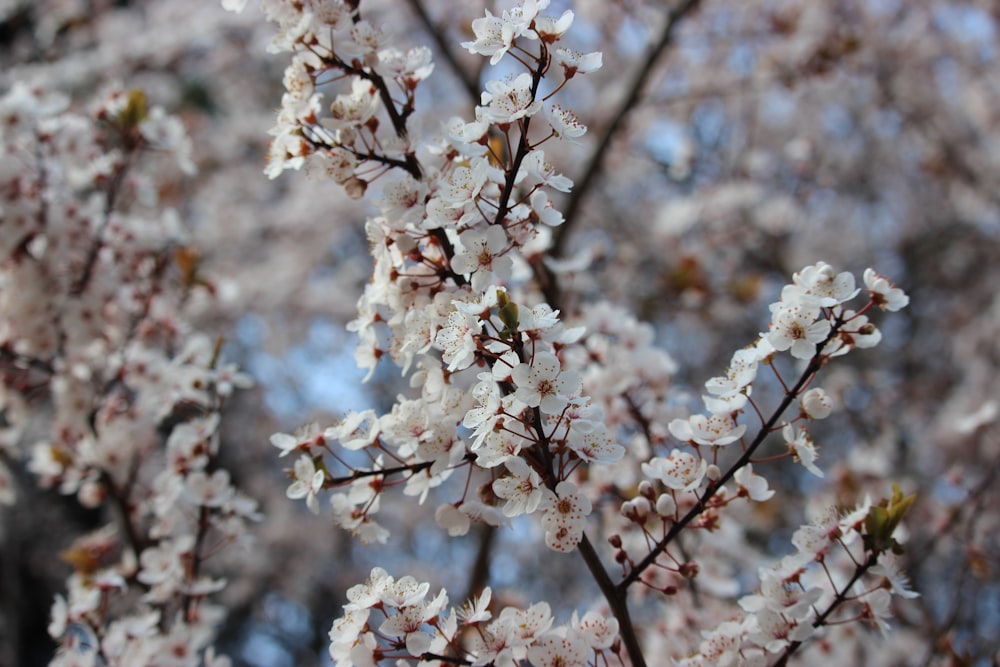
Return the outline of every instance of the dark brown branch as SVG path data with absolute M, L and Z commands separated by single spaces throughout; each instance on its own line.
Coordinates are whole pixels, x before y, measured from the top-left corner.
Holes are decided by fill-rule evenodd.
M 468 660 L 444 655 L 436 654 L 431 652 L 427 652 L 419 656 L 421 661 L 437 661 L 449 663 L 457 665 L 468 665 L 473 664 Z
M 342 477 L 330 477 L 324 483 L 323 488 L 330 488 L 350 483 L 359 479 L 375 476 L 387 476 L 409 472 L 416 473 L 431 467 L 434 461 L 423 462 L 391 468 L 368 470 L 360 470 L 354 471 L 351 475 Z
M 462 275 L 455 272 L 451 267 L 451 261 L 454 257 L 455 253 L 454 247 L 443 228 L 436 228 L 428 232 L 437 242 L 441 246 L 448 261 L 448 265 L 446 270 L 443 275 L 452 278 L 458 286 L 466 285 L 469 281 Z
M 352 154 L 360 160 L 374 162 L 388 166 L 402 169 L 406 171 L 415 178 L 419 178 L 422 172 L 420 167 L 416 160 L 415 156 L 407 155 L 402 159 L 379 154 L 373 151 L 363 152 L 351 147 L 338 144 L 334 145 L 310 141 L 314 146 L 326 148 L 341 148 Z
M 516 178 L 522 162 L 530 151 L 528 135 L 532 117 L 524 117 L 520 122 L 520 138 L 510 166 L 506 173 L 506 180 L 497 206 L 497 210 L 493 224 L 502 224 L 509 210 L 510 200 L 514 191 Z M 538 66 L 532 73 L 532 79 L 530 92 L 532 101 L 537 99 L 538 91 L 542 79 L 547 68 L 549 57 L 543 46 L 543 51 L 540 56 Z
M 407 112 L 401 112 L 397 109 L 383 77 L 373 72 L 362 71 L 357 73 L 372 83 L 376 88 L 392 124 L 397 137 L 405 140 L 408 136 L 406 122 Z M 404 154 L 403 168 L 415 178 L 419 180 L 422 176 L 422 169 L 415 155 L 411 151 Z
M 142 551 L 150 545 L 150 541 L 141 537 L 132 521 L 132 514 L 131 502 L 129 496 L 128 483 L 125 489 L 119 488 L 115 483 L 112 477 L 107 471 L 101 470 L 98 477 L 107 490 L 113 507 L 119 516 L 120 525 L 124 536 L 124 541 L 137 559 Z
M 584 533 L 578 549 L 594 579 L 598 585 L 619 625 L 619 633 L 633 667 L 645 667 L 646 663 L 630 615 L 627 598 L 627 589 L 615 585 L 604 567 L 596 550 Z
M 37 371 L 49 376 L 54 375 L 55 371 L 51 362 L 39 358 L 21 354 L 14 351 L 11 345 L 5 343 L 0 346 L 0 363 L 21 369 Z
M 127 155 L 124 162 L 116 166 L 105 194 L 105 201 L 102 218 L 89 248 L 82 272 L 70 289 L 70 296 L 75 297 L 80 296 L 86 289 L 91 279 L 100 251 L 104 244 L 103 235 L 116 206 L 126 175 L 132 166 L 145 145 L 145 142 L 137 128 L 123 132 L 123 140 L 127 151 Z
M 370 68 L 356 67 L 331 54 L 327 59 L 332 65 L 348 74 L 356 75 L 370 82 L 378 92 L 380 99 L 392 125 L 395 133 L 401 139 L 407 139 L 408 135 L 406 124 L 407 119 L 413 111 L 412 106 L 407 105 L 401 112 L 396 106 L 384 77 Z M 422 167 L 413 152 L 407 152 L 402 160 L 374 156 L 369 158 L 381 162 L 402 168 L 417 180 L 421 179 L 423 174 Z M 349 4 L 353 11 L 353 22 L 358 23 L 361 19 L 359 8 L 361 0 L 350 0 Z
M 489 582 L 490 556 L 497 531 L 496 527 L 488 524 L 481 524 L 478 528 L 478 546 L 475 559 L 469 575 L 466 592 L 464 599 L 471 599 L 480 594 Z
M 499 202 L 497 212 L 493 224 L 501 224 L 509 210 L 510 199 L 514 191 L 514 184 L 522 162 L 531 150 L 528 135 L 532 117 L 525 117 L 520 122 L 520 138 L 510 166 Z M 540 259 L 531 263 L 531 267 L 540 288 L 548 304 L 554 309 L 559 309 L 560 291 L 556 277 Z M 539 58 L 538 67 L 532 72 L 531 95 L 532 100 L 537 99 L 538 91 L 542 79 L 549 65 L 549 56 L 543 45 Z
M 636 402 L 631 393 L 627 392 L 622 395 L 629 412 L 639 427 L 650 447 L 653 448 L 659 443 L 659 438 L 653 435 L 650 421 L 642 412 L 640 407 Z
M 585 532 L 578 546 L 578 550 L 619 624 L 619 633 L 633 667 L 646 667 L 640 643 L 630 616 L 627 587 L 616 587 Z M 528 135 L 531 117 L 522 119 L 520 127 L 520 139 L 513 155 L 505 186 L 502 191 L 494 224 L 501 224 L 506 216 L 520 166 L 530 150 Z M 536 407 L 533 411 L 533 426 L 539 438 L 537 447 L 542 454 L 546 470 L 542 471 L 547 485 L 554 490 L 556 477 L 540 410 Z M 535 275 L 544 294 L 553 308 L 558 308 L 559 291 L 556 278 L 540 260 L 532 264 Z M 532 73 L 531 95 L 534 100 L 548 64 L 548 56 L 543 47 L 537 68 Z M 523 350 L 518 350 L 518 355 L 524 360 Z

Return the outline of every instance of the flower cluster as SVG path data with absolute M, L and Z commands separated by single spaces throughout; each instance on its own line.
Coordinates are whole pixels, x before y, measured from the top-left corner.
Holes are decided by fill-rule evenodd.
M 884 294 L 894 290 L 893 303 L 901 307 L 907 302 L 904 293 L 886 281 L 876 288 L 869 278 L 869 301 L 857 312 L 842 306 L 860 293 L 851 274 L 846 272 L 836 274 L 828 264 L 822 262 L 797 272 L 781 292 L 781 300 L 771 305 L 772 319 L 770 331 L 762 333 L 755 343 L 734 353 L 725 374 L 707 380 L 702 398 L 708 413 L 673 419 L 667 426 L 670 434 L 691 450 L 674 448 L 666 456 L 654 456 L 640 465 L 644 479 L 637 497 L 624 501 L 620 513 L 632 524 L 642 529 L 642 538 L 632 542 L 633 551 L 620 535 L 613 537 L 623 561 L 632 557 L 637 549 L 649 554 L 638 567 L 632 559 L 630 577 L 637 577 L 664 552 L 679 530 L 693 524 L 712 529 L 719 524 L 719 511 L 741 496 L 760 503 L 774 495 L 765 478 L 759 474 L 761 463 L 777 457 L 758 454 L 768 434 L 780 429 L 787 450 L 777 458 L 792 457 L 817 477 L 824 474 L 817 464 L 818 450 L 804 423 L 830 416 L 833 402 L 822 388 L 809 386 L 830 359 L 846 354 L 851 348 L 872 346 L 880 335 L 863 313 L 888 300 Z M 768 418 L 765 408 L 753 399 L 753 386 L 760 368 L 769 366 L 780 379 L 776 356 L 785 350 L 795 359 L 809 361 L 796 382 L 782 382 L 786 398 Z M 749 409 L 762 421 L 753 438 L 748 438 L 748 424 L 741 422 Z M 782 421 L 783 413 L 797 400 L 800 411 L 790 420 Z M 735 495 L 724 486 L 729 479 L 737 482 Z M 735 461 L 726 453 L 733 449 L 740 450 Z M 790 320 L 804 315 L 798 325 L 790 326 Z M 651 549 L 646 539 L 651 537 L 656 541 Z M 727 470 L 722 467 L 723 461 L 732 461 Z M 758 472 L 751 464 L 758 459 Z M 877 275 L 869 269 L 865 277 Z M 669 570 L 678 570 L 675 566 L 664 565 Z
M 913 571 L 936 582 L 922 612 L 938 610 L 947 596 L 986 600 L 996 495 L 990 461 L 998 411 L 991 372 L 953 372 L 997 354 L 991 273 L 988 243 L 998 212 L 988 190 L 996 90 L 977 74 L 993 56 L 987 12 L 969 3 L 930 3 L 898 13 L 864 2 L 847 16 L 824 3 L 577 3 L 507 0 L 485 12 L 445 0 L 399 3 L 358 0 L 260 0 L 278 30 L 270 49 L 288 65 L 264 174 L 280 182 L 254 182 L 261 96 L 270 95 L 269 71 L 245 49 L 265 28 L 192 0 L 133 3 L 8 0 L 0 11 L 4 45 L 0 114 L 0 506 L 17 533 L 39 515 L 22 477 L 84 505 L 88 531 L 60 555 L 71 575 L 51 611 L 56 665 L 227 665 L 209 645 L 222 615 L 219 552 L 240 539 L 257 509 L 233 484 L 255 474 L 254 459 L 222 452 L 230 392 L 248 382 L 198 329 L 281 302 L 293 325 L 268 329 L 287 341 L 300 335 L 294 317 L 354 318 L 358 362 L 369 371 L 403 371 L 387 404 L 270 437 L 286 466 L 295 523 L 320 513 L 365 542 L 387 542 L 397 525 L 450 566 L 437 583 L 468 577 L 472 590 L 511 576 L 537 590 L 522 599 L 486 592 L 458 609 L 415 579 L 374 570 L 330 632 L 330 654 L 339 664 L 635 665 L 650 663 L 784 665 L 800 647 L 815 646 L 829 664 L 891 664 L 900 650 L 863 626 L 885 631 L 890 609 L 912 595 L 894 555 L 905 498 L 845 509 L 889 471 L 907 484 L 949 467 L 920 512 Z M 871 349 L 843 364 L 842 355 L 880 344 L 882 320 L 907 305 L 907 294 L 870 268 L 860 279 L 820 262 L 794 274 L 756 341 L 734 353 L 730 342 L 790 251 L 853 263 L 873 251 L 904 271 L 923 305 L 907 319 L 898 365 Z M 918 632 L 940 639 L 926 657 L 988 661 L 998 642 L 962 645 L 963 637 L 992 637 L 997 618 L 968 603 L 946 617 L 907 612 L 897 648 Z M 303 573 L 329 559 L 319 535 L 280 521 L 280 540 L 296 541 L 295 566 L 255 548 L 252 557 L 274 586 L 311 586 Z M 112 90 L 86 110 L 54 90 L 86 90 L 107 79 L 139 81 L 199 133 L 191 146 L 179 121 L 135 91 Z M 578 606 L 539 593 L 583 580 L 572 567 L 587 568 L 604 601 Z M 30 605 L 7 604 L 25 638 L 38 636 Z M 373 268 L 355 317 L 341 295 Z M 787 531 L 794 552 L 769 568 L 760 563 Z M 837 503 L 792 534 L 788 522 L 835 496 Z M 368 202 L 349 205 L 322 183 L 287 182 L 300 171 Z M 945 355 L 929 355 L 943 313 L 951 322 Z M 363 206 L 372 267 L 352 225 Z M 479 539 L 476 568 L 453 568 L 473 540 Z M 30 580 L 9 579 L 12 603 L 35 590 Z M 439 113 L 453 93 L 470 97 L 465 112 Z M 932 431 L 936 447 L 909 447 L 914 433 Z M 432 50 L 409 41 L 421 29 L 438 38 Z M 848 60 L 886 63 L 873 78 Z M 252 315 L 240 320 L 240 339 L 255 339 Z M 687 378 L 712 376 L 700 391 L 685 392 Z M 193 180 L 193 149 L 209 173 Z M 926 74 L 943 61 L 947 73 L 925 85 Z M 578 51 L 617 48 L 603 73 L 601 53 Z M 29 539 L 60 540 L 68 531 L 50 530 Z M 683 374 L 662 345 L 685 355 Z M 241 11 L 248 0 L 220 0 L 224 9 Z M 896 382 L 919 367 L 921 382 Z M 260 639 L 246 624 L 240 642 Z
M 865 281 L 869 291 L 869 300 L 859 312 L 842 306 L 859 294 L 853 275 L 847 272 L 836 274 L 830 265 L 821 262 L 794 274 L 792 283 L 783 288 L 780 300 L 770 306 L 772 317 L 769 329 L 752 345 L 735 352 L 724 375 L 712 378 L 705 383 L 706 394 L 702 398 L 708 413 L 672 420 L 668 426 L 671 436 L 695 448 L 710 447 L 714 453 L 719 448 L 744 441 L 748 425 L 739 423 L 739 417 L 750 403 L 759 415 L 761 411 L 752 401 L 752 386 L 761 365 L 772 365 L 777 352 L 787 352 L 795 359 L 810 362 L 804 381 L 789 397 L 799 399 L 801 418 L 812 420 L 827 418 L 832 410 L 832 401 L 820 387 L 806 388 L 814 375 L 829 359 L 846 354 L 853 348 L 874 347 L 882 336 L 864 314 L 874 306 L 891 302 L 896 309 L 906 306 L 908 299 L 903 292 L 880 276 L 881 284 L 876 286 L 874 270 L 865 270 Z M 815 463 L 816 451 L 807 431 L 790 421 L 782 426 L 782 432 L 790 451 L 814 475 L 823 476 Z
M 872 505 L 868 501 L 843 515 L 830 507 L 810 523 L 799 528 L 791 539 L 797 551 L 785 557 L 778 563 L 759 571 L 759 592 L 742 597 L 738 603 L 746 615 L 741 622 L 728 621 L 705 633 L 697 653 L 674 661 L 678 667 L 693 667 L 722 664 L 748 667 L 771 664 L 774 655 L 785 654 L 816 634 L 834 611 L 849 617 L 852 607 L 857 618 L 864 618 L 884 633 L 887 629 L 888 605 L 892 595 L 908 598 L 915 597 L 892 552 L 882 552 L 866 542 L 871 525 Z
M 864 313 L 873 306 L 902 307 L 907 299 L 886 280 L 865 274 L 872 297 L 857 313 L 843 306 L 857 295 L 853 277 L 821 263 L 797 273 L 772 309 L 772 327 L 751 346 L 735 353 L 725 374 L 706 382 L 706 414 L 679 418 L 669 396 L 674 360 L 654 347 L 652 330 L 615 306 L 600 303 L 583 309 L 574 323 L 558 310 L 558 263 L 545 262 L 554 227 L 565 223 L 548 195 L 571 190 L 573 183 L 550 163 L 541 147 L 546 141 L 579 139 L 586 132 L 576 115 L 549 100 L 571 80 L 600 66 L 600 54 L 580 55 L 560 45 L 573 21 L 573 12 L 546 18 L 547 0 L 530 0 L 517 7 L 475 20 L 466 49 L 496 64 L 507 59 L 522 72 L 486 82 L 471 122 L 455 117 L 442 124 L 431 151 L 418 152 L 413 91 L 431 70 L 425 52 L 389 49 L 386 32 L 368 23 L 352 3 L 265 3 L 280 30 L 273 49 L 293 53 L 267 173 L 317 165 L 356 196 L 372 190 L 379 212 L 365 223 L 374 268 L 349 328 L 360 338 L 355 359 L 371 373 L 386 358 L 409 376 L 413 396 L 399 396 L 389 413 L 350 412 L 333 426 L 271 436 L 282 455 L 297 456 L 287 494 L 317 511 L 321 492 L 328 491 L 334 522 L 366 542 L 387 542 L 389 532 L 378 513 L 393 486 L 424 503 L 434 489 L 462 489 L 435 509 L 436 522 L 453 537 L 467 533 L 474 522 L 498 527 L 527 514 L 554 552 L 580 551 L 619 622 L 600 634 L 620 637 L 633 663 L 642 664 L 641 648 L 627 612 L 628 589 L 637 582 L 673 595 L 679 580 L 696 578 L 704 563 L 684 558 L 673 542 L 684 528 L 714 530 L 739 498 L 762 504 L 773 496 L 758 449 L 772 431 L 784 429 L 787 447 L 779 457 L 793 457 L 817 475 L 816 450 L 802 422 L 829 416 L 833 403 L 821 389 L 808 387 L 827 360 L 878 342 L 878 333 Z M 331 653 L 339 664 L 374 664 L 393 659 L 469 660 L 474 664 L 586 664 L 590 649 L 570 629 L 551 633 L 548 606 L 503 611 L 494 623 L 477 627 L 472 647 L 457 641 L 459 618 L 445 615 L 446 594 L 424 601 L 428 588 L 406 577 L 397 582 L 380 570 L 349 594 L 351 601 L 331 632 Z M 752 394 L 757 372 L 785 352 L 808 365 L 769 419 Z M 620 583 L 611 582 L 586 534 L 591 515 L 620 496 L 621 533 L 610 537 L 623 571 Z M 344 87 L 325 113 L 317 86 L 334 79 Z M 742 418 L 750 409 L 762 417 L 755 433 Z M 782 414 L 797 400 L 801 412 L 782 422 Z M 465 485 L 446 483 L 462 469 Z M 666 447 L 671 435 L 685 448 Z M 761 615 L 753 632 L 765 632 Z
M 294 52 L 285 76 L 285 99 L 268 168 L 272 174 L 332 155 L 348 156 L 354 166 L 337 180 L 369 184 L 381 177 L 380 213 L 366 225 L 375 265 L 351 328 L 359 335 L 358 362 L 370 369 L 387 354 L 420 388 L 420 397 L 400 400 L 389 414 L 351 413 L 316 439 L 279 434 L 272 440 L 284 451 L 299 451 L 290 494 L 316 508 L 316 493 L 325 487 L 351 487 L 330 497 L 336 522 L 367 540 L 385 541 L 389 534 L 375 519 L 388 478 L 403 476 L 406 494 L 426 499 L 429 489 L 441 485 L 459 466 L 489 471 L 497 492 L 508 494 L 504 513 L 469 496 L 437 508 L 438 522 L 452 534 L 463 534 L 473 520 L 497 525 L 520 513 L 538 511 L 551 547 L 569 551 L 579 542 L 590 505 L 567 482 L 580 462 L 613 463 L 625 452 L 603 423 L 601 408 L 584 394 L 581 374 L 564 366 L 563 349 L 579 340 L 583 329 L 567 329 L 547 303 L 524 308 L 511 297 L 529 299 L 532 254 L 543 251 L 549 240 L 547 225 L 560 223 L 545 192 L 550 189 L 568 191 L 572 183 L 548 164 L 540 144 L 556 137 L 580 137 L 586 129 L 565 109 L 555 108 L 539 95 L 540 82 L 557 58 L 551 50 L 572 22 L 572 11 L 552 20 L 538 14 L 549 3 L 539 2 L 476 22 L 468 49 L 500 60 L 518 40 L 536 43 L 536 51 L 522 62 L 528 71 L 509 79 L 488 82 L 472 123 L 455 118 L 443 125 L 435 165 L 420 163 L 412 149 L 407 120 L 413 112 L 413 91 L 431 69 L 419 48 L 406 57 L 384 45 L 384 36 L 345 4 L 332 3 L 321 16 L 305 6 L 271 11 L 280 31 L 273 48 Z M 344 476 L 317 463 L 330 443 L 370 451 L 372 469 L 351 468 Z M 320 114 L 315 84 L 335 73 L 347 77 L 351 91 L 336 97 L 329 117 Z M 537 495 L 530 503 L 516 497 L 521 482 L 512 469 L 538 476 Z M 500 135 L 511 150 L 498 153 L 490 133 Z M 597 67 L 601 59 L 594 55 L 575 74 Z M 393 86 L 403 93 L 403 101 L 381 93 Z M 462 388 L 461 375 L 473 382 L 470 392 Z M 296 151 L 275 147 L 293 143 Z
M 78 539 L 63 555 L 73 567 L 66 594 L 55 601 L 49 632 L 61 647 L 52 665 L 150 665 L 161 654 L 176 655 L 175 665 L 224 664 L 204 652 L 221 617 L 221 608 L 206 600 L 226 585 L 201 567 L 211 554 L 245 537 L 245 522 L 256 518 L 256 503 L 235 490 L 227 470 L 219 466 L 219 413 L 227 396 L 250 381 L 233 366 L 220 363 L 218 344 L 190 330 L 184 314 L 185 303 L 207 299 L 210 286 L 199 273 L 176 213 L 158 205 L 157 180 L 176 168 L 191 173 L 190 145 L 178 120 L 149 105 L 141 91 L 110 90 L 85 114 L 70 108 L 69 99 L 41 88 L 17 84 L 0 98 L 0 206 L 4 214 L 0 264 L 0 401 L 4 414 L 0 445 L 14 462 L 24 460 L 42 485 L 76 497 L 82 506 L 117 508 L 116 521 Z M 46 404 L 48 428 L 39 430 L 30 415 Z M 172 158 L 176 166 L 152 160 L 151 150 Z M 116 601 L 131 598 L 141 601 L 124 611 Z M 0 480 L 9 474 L 0 461 Z
M 555 625 L 549 605 L 541 601 L 526 608 L 504 607 L 495 617 L 491 608 L 492 590 L 488 587 L 477 597 L 461 607 L 448 609 L 448 598 L 444 589 L 428 601 L 429 584 L 418 582 L 410 575 L 396 579 L 377 566 L 371 572 L 367 581 L 349 589 L 343 615 L 335 620 L 329 633 L 331 658 L 342 667 L 375 665 L 385 660 L 405 661 L 419 659 L 421 664 L 444 665 L 453 662 L 443 658 L 449 652 L 475 667 L 521 664 L 525 660 L 538 666 L 583 665 L 611 652 L 617 632 L 617 623 L 592 610 L 580 618 L 575 613 L 568 624 Z

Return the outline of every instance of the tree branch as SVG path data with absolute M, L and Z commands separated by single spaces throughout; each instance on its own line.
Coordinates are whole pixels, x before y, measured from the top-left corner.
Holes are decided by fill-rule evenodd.
M 617 585 L 622 592 L 638 579 L 645 570 L 653 564 L 680 532 L 704 511 L 710 498 L 734 476 L 736 472 L 747 464 L 802 389 L 822 367 L 823 359 L 822 351 L 828 342 L 838 335 L 839 327 L 834 327 L 825 341 L 817 345 L 817 351 L 795 384 L 787 390 L 781 402 L 768 419 L 760 428 L 754 439 L 737 461 L 716 481 L 708 485 L 695 504 L 682 519 L 673 524 L 665 536 L 659 540 L 650 553 L 631 570 Z
M 466 593 L 463 599 L 471 599 L 480 594 L 489 582 L 489 573 L 493 543 L 497 532 L 496 527 L 489 524 L 480 524 L 477 530 L 479 539 L 476 555 L 468 580 Z
M 598 585 L 619 625 L 619 634 L 628 654 L 633 667 L 645 667 L 646 663 L 631 619 L 627 601 L 627 589 L 615 586 L 603 565 L 598 554 L 585 533 L 577 548 L 594 579 Z
M 845 601 L 847 592 L 867 571 L 877 563 L 877 554 L 871 553 L 863 564 L 857 566 L 851 579 L 835 597 L 826 609 L 817 618 L 812 624 L 815 629 L 822 626 L 830 615 Z M 790 657 L 803 645 L 803 641 L 791 641 L 786 647 L 780 658 L 771 667 L 785 667 Z
M 642 66 L 635 76 L 615 115 L 606 127 L 580 177 L 576 180 L 568 203 L 563 213 L 564 221 L 562 225 L 554 229 L 551 255 L 558 258 L 564 251 L 567 236 L 577 218 L 584 199 L 591 190 L 593 182 L 601 172 L 611 141 L 622 126 L 627 116 L 637 104 L 643 90 L 647 84 L 656 65 L 666 50 L 673 42 L 676 29 L 681 20 L 698 8 L 700 0 L 685 0 L 668 13 L 666 23 L 656 44 L 647 56 Z

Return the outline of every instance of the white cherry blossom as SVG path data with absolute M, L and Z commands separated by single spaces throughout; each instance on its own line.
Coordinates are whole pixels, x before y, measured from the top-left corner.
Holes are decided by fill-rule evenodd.
M 707 461 L 689 453 L 674 449 L 668 457 L 655 457 L 641 465 L 643 474 L 650 478 L 658 480 L 670 489 L 683 492 L 696 490 L 701 484 L 707 471 Z
M 726 375 L 712 378 L 705 383 L 706 389 L 712 394 L 718 396 L 728 396 L 739 392 L 752 383 L 756 376 L 759 358 L 756 350 L 752 347 L 741 349 L 734 353 L 729 366 L 726 371 Z
M 571 626 L 577 635 L 582 639 L 593 649 L 598 650 L 609 649 L 618 635 L 619 623 L 616 618 L 608 618 L 595 611 L 589 611 L 580 619 L 575 611 L 572 616 Z
M 546 495 L 546 489 L 537 472 L 530 468 L 522 458 L 516 457 L 511 457 L 504 462 L 509 474 L 494 480 L 492 487 L 494 492 L 500 498 L 506 500 L 503 510 L 504 516 L 511 517 L 526 513 L 533 513 L 539 506 Z
M 482 324 L 478 317 L 456 309 L 449 314 L 445 326 L 440 329 L 435 339 L 436 344 L 442 349 L 444 361 L 448 364 L 447 369 L 451 372 L 468 368 L 474 361 L 477 348 L 476 336 L 482 332 Z
M 577 487 L 569 482 L 561 482 L 556 488 L 554 493 L 548 492 L 539 508 L 542 512 L 541 524 L 545 532 L 545 541 L 550 548 L 557 551 L 568 552 L 576 548 L 583 536 L 587 518 L 590 514 L 592 507 L 589 498 L 578 493 Z
M 580 384 L 579 374 L 574 371 L 562 371 L 560 362 L 554 354 L 547 352 L 541 352 L 536 354 L 530 363 L 522 363 L 513 368 L 511 375 L 516 387 L 515 397 L 530 407 L 539 407 L 544 414 L 558 414 L 568 405 L 568 396 L 579 390 Z
M 726 445 L 736 442 L 742 437 L 746 430 L 746 424 L 737 424 L 735 418 L 730 414 L 713 414 L 709 416 L 693 415 L 687 419 L 674 419 L 667 425 L 671 434 L 679 440 L 699 445 L 718 446 Z
M 794 425 L 789 423 L 782 428 L 782 435 L 789 449 L 798 461 L 810 472 L 818 477 L 823 477 L 825 473 L 814 463 L 818 457 L 818 449 L 811 439 L 809 433 L 804 429 L 798 428 Z
M 898 288 L 885 277 L 868 268 L 864 271 L 863 278 L 866 287 L 878 306 L 882 309 L 894 312 L 900 310 L 909 304 L 909 298 L 902 289 Z
M 578 74 L 583 74 L 595 71 L 603 66 L 603 54 L 600 52 L 594 52 L 583 54 L 567 48 L 557 48 L 554 53 L 553 61 L 562 66 L 565 78 L 569 79 Z
M 541 667 L 554 667 L 585 666 L 590 656 L 590 649 L 582 639 L 570 636 L 561 636 L 550 634 L 544 636 L 528 650 L 528 658 L 532 664 Z
M 490 56 L 490 65 L 496 65 L 511 47 L 514 41 L 523 30 L 522 26 L 512 20 L 507 13 L 500 16 L 494 16 L 487 8 L 485 17 L 475 19 L 472 23 L 472 29 L 475 36 L 475 41 L 467 41 L 460 44 L 471 53 L 487 56 Z
M 572 25 L 574 18 L 574 14 L 572 10 L 565 10 L 559 18 L 541 16 L 535 19 L 535 29 L 542 41 L 549 42 L 553 42 L 559 40 L 569 29 Z
M 750 499 L 757 502 L 762 502 L 770 499 L 775 493 L 774 489 L 770 489 L 767 480 L 763 477 L 754 473 L 752 464 L 748 464 L 742 467 L 735 473 L 734 478 L 741 491 L 745 492 Z
M 777 351 L 790 350 L 792 356 L 798 359 L 808 360 L 816 353 L 817 345 L 827 339 L 832 326 L 829 321 L 820 317 L 819 308 L 795 303 L 789 304 L 779 303 L 774 310 L 769 332 L 766 336 L 767 341 Z
M 820 387 L 808 389 L 800 398 L 801 411 L 810 419 L 819 420 L 824 419 L 830 415 L 833 409 L 833 402 L 829 395 Z
M 307 505 L 311 512 L 318 514 L 318 505 L 317 494 L 322 489 L 325 478 L 325 471 L 316 469 L 313 459 L 307 455 L 303 455 L 294 463 L 294 480 L 285 493 L 289 499 L 297 499 L 305 497 Z
M 483 290 L 497 278 L 503 280 L 509 277 L 513 260 L 503 252 L 509 250 L 507 237 L 501 226 L 491 226 L 485 229 L 475 228 L 464 232 L 460 235 L 461 247 L 452 260 L 452 268 L 458 273 L 472 275 L 472 285 L 475 290 Z
M 855 276 L 849 272 L 835 273 L 833 267 L 824 262 L 820 262 L 815 265 L 807 267 L 793 274 L 793 285 L 788 285 L 782 295 L 782 301 L 789 302 L 797 302 L 807 305 L 823 307 L 831 307 L 841 304 L 854 298 L 860 290 L 855 288 Z
M 545 113 L 546 119 L 551 126 L 554 134 L 561 139 L 570 140 L 576 139 L 584 135 L 587 130 L 586 126 L 582 124 L 575 113 L 557 104 L 554 104 L 545 106 Z
M 532 116 L 542 109 L 542 101 L 534 99 L 532 92 L 532 79 L 528 73 L 523 73 L 512 79 L 488 81 L 481 96 L 481 103 L 486 109 L 484 116 L 490 122 L 501 125 L 512 123 L 520 119 Z

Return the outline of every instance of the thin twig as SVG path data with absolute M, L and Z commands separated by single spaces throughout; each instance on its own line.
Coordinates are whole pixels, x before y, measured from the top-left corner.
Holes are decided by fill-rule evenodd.
M 700 0 L 686 0 L 668 13 L 666 23 L 657 42 L 646 58 L 642 66 L 635 76 L 615 115 L 606 127 L 581 175 L 575 181 L 573 190 L 563 214 L 564 223 L 554 229 L 551 253 L 553 257 L 559 257 L 563 252 L 568 234 L 576 220 L 584 199 L 591 190 L 593 182 L 600 173 L 611 142 L 615 135 L 623 125 L 627 116 L 637 105 L 642 92 L 646 86 L 657 64 L 668 47 L 673 44 L 675 31 L 681 20 L 698 7 Z
M 122 137 L 125 144 L 126 153 L 125 160 L 120 164 L 116 166 L 104 195 L 104 209 L 101 219 L 87 253 L 87 258 L 84 262 L 82 271 L 70 290 L 70 296 L 77 297 L 84 293 L 93 275 L 94 269 L 97 265 L 97 259 L 104 245 L 104 233 L 111 221 L 111 216 L 115 211 L 125 180 L 126 176 L 147 143 L 136 127 L 125 131 Z
M 877 554 L 871 552 L 865 562 L 857 566 L 852 577 L 826 608 L 811 625 L 816 629 L 824 624 L 826 620 L 846 599 L 846 595 L 856 582 L 872 567 L 877 563 Z M 803 640 L 790 642 L 779 659 L 771 667 L 785 667 L 790 657 L 803 645 Z

